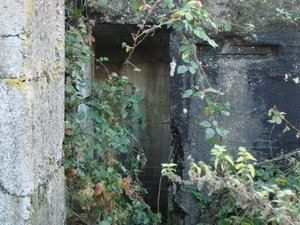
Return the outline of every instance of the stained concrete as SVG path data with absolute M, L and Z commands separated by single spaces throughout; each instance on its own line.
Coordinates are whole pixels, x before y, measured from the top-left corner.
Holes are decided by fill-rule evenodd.
M 198 57 L 205 67 L 205 71 L 213 87 L 226 94 L 217 101 L 231 103 L 230 117 L 219 117 L 218 119 L 224 128 L 230 131 L 224 143 L 231 154 L 236 155 L 238 147 L 242 146 L 249 150 L 259 161 L 275 156 L 282 152 L 288 152 L 299 147 L 300 143 L 293 131 L 286 133 L 282 132 L 284 125 L 275 127 L 271 135 L 272 125 L 267 122 L 268 118 L 267 113 L 270 108 L 276 105 L 279 110 L 287 113 L 287 119 L 293 124 L 298 125 L 300 116 L 299 108 L 300 104 L 299 98 L 300 86 L 294 79 L 300 76 L 299 71 L 300 58 L 299 51 L 300 46 L 299 42 L 300 32 L 298 28 L 277 27 L 263 32 L 256 32 L 257 38 L 249 38 L 226 36 L 216 40 L 219 47 L 215 49 L 202 43 L 198 45 Z M 178 140 L 179 135 L 181 143 L 177 144 L 181 157 L 178 161 L 182 165 L 181 170 L 183 178 L 188 179 L 187 172 L 189 168 L 186 162 L 181 160 L 192 154 L 196 161 L 202 160 L 210 164 L 210 147 L 205 138 L 205 129 L 198 124 L 205 119 L 203 113 L 206 103 L 198 98 L 183 99 L 182 95 L 185 90 L 199 84 L 197 76 L 187 73 L 182 75 L 176 74 L 171 78 L 171 118 L 174 122 L 174 126 L 178 132 L 173 138 Z M 188 191 L 184 191 L 181 186 L 177 186 L 171 197 L 170 220 L 172 224 L 195 224 L 202 221 L 199 202 Z M 177 61 L 177 66 L 182 63 L 176 51 L 171 51 L 172 58 Z M 208 213 L 204 220 L 207 219 L 207 224 L 211 224 L 210 220 L 212 215 Z M 178 40 L 176 36 L 170 39 L 176 43 Z
M 52 1 L 4 1 L 5 5 L 1 4 L 0 9 L 0 46 L 2 50 L 0 56 L 0 134 L 1 138 L 0 143 L 0 205 L 0 224 L 63 224 L 65 213 L 65 193 L 63 168 L 61 162 L 63 156 L 62 149 L 62 143 L 64 132 L 64 47 L 64 1 Z

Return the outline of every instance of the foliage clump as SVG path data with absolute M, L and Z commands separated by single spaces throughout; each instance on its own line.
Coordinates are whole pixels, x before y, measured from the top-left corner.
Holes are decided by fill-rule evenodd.
M 133 147 L 137 142 L 134 129 L 137 123 L 144 127 L 143 118 L 138 109 L 143 100 L 138 96 L 138 88 L 124 76 L 120 77 L 114 73 L 108 74 L 108 79 L 99 86 L 84 76 L 82 65 L 93 56 L 89 48 L 93 41 L 92 28 L 94 21 L 87 18 L 82 15 L 86 8 L 81 8 L 68 11 L 73 23 L 67 26 L 66 39 L 66 126 L 64 143 L 66 176 L 70 205 L 69 223 L 96 224 L 147 224 L 159 222 L 159 215 L 153 215 L 147 204 L 142 199 L 143 189 L 137 177 L 145 162 L 143 150 Z M 162 173 L 173 181 L 189 184 L 196 184 L 198 189 L 193 191 L 195 197 L 208 206 L 214 201 L 210 198 L 201 196 L 197 190 L 201 190 L 203 186 L 207 186 L 212 196 L 222 196 L 221 208 L 214 219 L 219 224 L 299 224 L 299 184 L 296 178 L 299 174 L 298 163 L 291 158 L 287 159 L 292 168 L 288 173 L 277 168 L 265 171 L 271 164 L 264 164 L 258 171 L 255 167 L 255 158 L 243 147 L 239 148 L 238 158 L 234 160 L 222 143 L 229 131 L 223 128 L 218 120 L 218 116 L 230 116 L 228 103 L 220 103 L 219 98 L 224 94 L 211 86 L 197 55 L 197 44 L 204 41 L 216 49 L 217 44 L 207 33 L 207 26 L 212 30 L 229 30 L 234 24 L 251 27 L 253 18 L 247 9 L 256 4 L 267 5 L 269 1 L 240 1 L 236 5 L 236 20 L 229 24 L 227 20 L 219 27 L 210 20 L 210 12 L 203 5 L 201 1 L 180 1 L 180 7 L 171 0 L 158 0 L 146 2 L 134 1 L 132 8 L 142 19 L 137 33 L 133 35 L 133 46 L 122 42 L 122 46 L 129 55 L 124 64 L 133 66 L 135 71 L 141 71 L 129 61 L 136 47 L 146 38 L 164 25 L 182 36 L 178 52 L 182 59 L 177 69 L 178 74 L 190 73 L 198 77 L 199 83 L 184 92 L 183 98 L 198 97 L 204 100 L 206 105 L 203 111 L 205 118 L 200 124 L 205 130 L 206 139 L 213 147 L 211 151 L 213 158 L 214 169 L 203 162 L 194 162 L 193 158 L 189 157 L 189 181 L 182 181 L 181 177 L 177 176 L 174 163 L 164 163 Z M 287 22 L 297 21 L 292 13 L 287 13 L 282 9 L 271 11 L 278 14 Z M 272 117 L 270 122 L 278 123 L 285 120 L 283 114 L 275 110 L 268 112 Z M 91 4 L 93 11 L 109 2 L 100 0 Z M 252 17 L 245 20 L 246 24 L 238 16 L 245 13 Z M 87 96 L 81 93 L 80 88 L 87 90 Z M 150 26 L 146 24 L 150 18 L 154 25 Z M 100 64 L 107 59 L 103 58 L 96 61 Z M 114 5 L 108 4 L 109 9 L 114 10 Z M 292 127 L 287 123 L 286 130 Z M 271 171 L 277 171 L 272 175 Z
M 65 155 L 64 163 L 69 206 L 67 224 L 98 224 L 102 225 L 113 224 L 145 224 L 156 223 L 160 221 L 160 214 L 153 215 L 148 204 L 143 201 L 143 195 L 146 191 L 138 179 L 138 175 L 146 162 L 145 156 L 136 139 L 136 126 L 145 127 L 144 118 L 139 109 L 144 100 L 139 96 L 139 88 L 129 81 L 126 76 L 120 76 L 115 73 L 108 73 L 107 79 L 98 85 L 84 73 L 84 65 L 94 57 L 90 49 L 93 40 L 92 31 L 94 21 L 83 16 L 84 8 L 68 9 L 68 20 L 65 40 L 66 60 L 65 99 L 65 136 L 63 146 Z M 108 60 L 106 57 L 96 59 L 97 63 Z

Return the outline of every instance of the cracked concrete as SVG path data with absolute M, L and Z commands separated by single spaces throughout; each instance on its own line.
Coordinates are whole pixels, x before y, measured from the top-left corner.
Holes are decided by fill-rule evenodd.
M 64 43 L 64 0 L 58 0 L 56 5 L 52 5 L 52 0 L 38 1 L 23 0 L 6 2 L 6 7 L 0 6 L 0 46 L 2 50 L 0 54 L 0 145 L 0 224 L 10 225 L 57 224 L 64 224 L 65 208 L 65 198 L 64 173 L 61 161 L 63 155 L 62 147 L 64 124 L 64 45 L 59 43 Z

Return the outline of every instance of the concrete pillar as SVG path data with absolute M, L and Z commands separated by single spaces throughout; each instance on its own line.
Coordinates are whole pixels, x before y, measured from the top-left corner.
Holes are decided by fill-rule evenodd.
M 2 0 L 0 4 L 0 109 L 0 215 L 0 224 L 10 225 L 47 224 L 63 225 L 65 214 L 65 192 L 63 167 L 61 166 L 64 123 L 64 94 L 63 90 L 64 78 L 64 0 L 58 0 L 16 0 L 10 1 Z

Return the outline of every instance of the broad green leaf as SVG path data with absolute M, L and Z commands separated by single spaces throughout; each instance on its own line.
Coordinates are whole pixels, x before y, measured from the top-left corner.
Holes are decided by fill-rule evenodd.
M 191 89 L 187 90 L 186 90 L 183 95 L 183 98 L 188 98 L 189 97 L 193 94 L 193 90 Z
M 230 116 L 230 112 L 226 111 L 222 111 L 222 115 L 226 116 Z
M 188 46 L 186 45 L 181 45 L 179 48 L 180 53 L 181 52 L 184 52 L 188 50 Z
M 75 9 L 73 12 L 75 16 L 80 16 L 78 15 L 82 14 L 82 10 L 80 9 Z
M 211 127 L 211 123 L 209 121 L 205 120 L 201 122 L 200 125 L 207 128 Z
M 273 113 L 273 109 L 272 108 L 268 110 L 268 115 L 270 118 Z
M 241 146 L 237 149 L 241 152 L 246 152 L 247 150 L 243 147 Z
M 206 33 L 203 28 L 200 27 L 194 30 L 194 34 L 201 39 L 206 40 L 204 41 L 208 40 L 208 37 Z
M 189 12 L 185 13 L 185 16 L 188 21 L 191 21 L 193 19 L 193 15 Z
M 211 105 L 215 104 L 213 103 L 215 102 L 213 97 L 207 97 L 206 99 L 206 103 L 211 106 Z
M 214 137 L 215 135 L 215 130 L 211 129 L 213 128 L 208 128 L 205 130 L 206 138 L 206 139 L 210 139 Z
M 215 128 L 217 129 L 216 130 L 218 134 L 222 137 L 226 137 L 229 132 L 229 131 L 220 126 Z
M 205 92 L 209 92 L 218 94 L 223 95 L 225 94 L 211 87 L 210 87 L 206 89 L 205 88 Z
M 275 123 L 276 121 L 272 118 L 271 120 L 266 120 L 270 123 Z
M 80 121 L 81 121 L 85 119 L 85 112 L 82 110 L 78 111 L 76 114 L 76 118 Z
M 191 74 L 195 74 L 196 73 L 196 69 L 194 67 L 190 66 L 189 65 L 189 70 Z
M 278 116 L 277 115 L 274 119 L 274 120 L 277 124 L 281 124 L 282 123 L 282 119 Z
M 188 67 L 184 65 L 180 65 L 179 67 L 178 65 L 177 72 L 178 74 L 182 74 L 187 72 L 188 71 Z
M 75 91 L 74 87 L 71 85 L 65 84 L 65 90 L 67 93 L 71 93 Z
M 195 92 L 193 95 L 194 97 L 198 97 L 203 98 L 204 96 L 204 92 L 200 91 L 199 92 Z
M 128 149 L 126 147 L 122 146 L 120 146 L 119 149 L 120 152 L 123 153 L 128 153 Z

